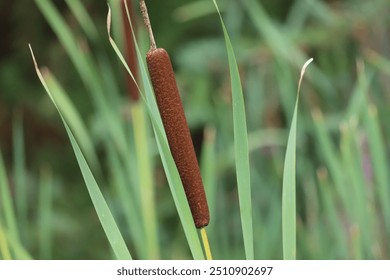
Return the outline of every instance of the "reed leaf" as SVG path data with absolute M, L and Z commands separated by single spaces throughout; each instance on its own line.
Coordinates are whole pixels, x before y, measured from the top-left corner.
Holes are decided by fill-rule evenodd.
M 36 62 L 31 46 L 29 46 L 37 74 L 43 86 L 59 113 L 64 125 L 71 142 L 72 147 L 76 156 L 78 162 L 91 199 L 94 205 L 96 212 L 107 237 L 114 252 L 117 259 L 125 260 L 132 259 L 122 236 L 111 212 L 97 183 L 73 134 L 62 114 L 61 104 L 57 103 L 56 97 L 49 89 L 49 88 L 45 80 L 50 79 L 50 73 L 46 71 L 44 75 L 43 75 Z
M 292 122 L 289 134 L 287 145 L 284 167 L 283 176 L 282 206 L 282 224 L 283 246 L 283 258 L 286 260 L 291 260 L 296 259 L 296 145 L 297 123 L 298 105 L 301 83 L 307 66 L 311 63 L 313 59 L 310 59 L 303 65 L 298 85 L 297 95 Z
M 216 1 L 214 0 L 214 3 L 218 11 L 220 18 L 225 39 L 228 57 L 232 91 L 234 138 L 234 143 L 236 170 L 238 191 L 242 227 L 246 259 L 250 260 L 254 258 L 253 226 L 252 215 L 252 202 L 250 180 L 250 173 L 249 156 L 248 141 L 244 99 L 238 67 L 233 48 L 231 42 Z

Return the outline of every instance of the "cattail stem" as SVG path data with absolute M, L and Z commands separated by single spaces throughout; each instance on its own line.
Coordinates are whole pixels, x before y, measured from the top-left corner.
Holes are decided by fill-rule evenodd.
M 211 252 L 207 235 L 206 228 L 201 228 L 200 231 L 202 239 L 203 245 L 204 245 L 204 249 L 207 261 L 208 260 L 212 260 L 212 256 Z
M 149 35 L 150 39 L 151 49 L 156 49 L 156 45 L 155 41 L 154 36 L 150 22 L 150 21 L 146 5 L 144 0 L 140 0 L 140 5 L 141 11 L 143 18 L 145 24 L 148 30 Z

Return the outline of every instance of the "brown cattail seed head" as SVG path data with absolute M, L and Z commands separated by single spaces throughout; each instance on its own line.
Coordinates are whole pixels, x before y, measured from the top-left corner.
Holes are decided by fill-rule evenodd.
M 157 102 L 172 154 L 182 181 L 196 227 L 201 228 L 207 226 L 209 222 L 209 212 L 204 189 L 196 156 L 182 105 L 171 62 L 168 54 L 163 48 L 152 49 L 147 54 L 147 63 Z

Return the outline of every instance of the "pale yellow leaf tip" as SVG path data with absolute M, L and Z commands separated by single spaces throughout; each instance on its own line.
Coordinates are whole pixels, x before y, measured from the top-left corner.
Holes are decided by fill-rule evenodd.
M 111 24 L 111 9 L 108 3 L 108 11 L 106 25 L 107 23 L 107 31 L 110 38 L 111 38 L 110 32 Z
M 33 61 L 35 68 L 36 69 L 38 69 L 38 66 L 33 52 L 31 44 L 30 43 L 28 44 L 30 51 Z
M 34 54 L 31 44 L 28 44 L 32 58 L 34 65 L 35 70 L 41 82 L 44 86 L 46 89 L 46 84 L 43 78 L 42 74 L 40 70 Z
M 308 65 L 315 59 L 311 58 L 310 59 L 306 61 L 301 70 L 301 79 L 304 74 Z
M 310 63 L 315 59 L 311 58 L 310 59 L 306 61 L 302 67 L 301 72 L 301 73 L 298 86 L 298 93 L 299 91 L 303 77 L 305 73 L 306 69 Z

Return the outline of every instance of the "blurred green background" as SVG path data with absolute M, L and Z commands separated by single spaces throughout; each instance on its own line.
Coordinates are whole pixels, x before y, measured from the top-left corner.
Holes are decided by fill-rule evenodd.
M 283 163 L 288 131 L 292 117 L 300 68 L 307 58 L 314 57 L 314 64 L 310 66 L 302 88 L 298 122 L 297 157 L 297 254 L 299 259 L 388 259 L 390 255 L 390 183 L 389 178 L 390 94 L 390 2 L 386 0 L 322 0 L 261 1 L 257 0 L 219 0 L 219 5 L 236 53 L 243 84 L 250 150 L 255 247 L 255 257 L 263 259 L 282 259 L 281 232 L 281 194 Z M 85 27 L 66 0 L 44 1 L 0 1 L 0 144 L 10 191 L 14 199 L 21 244 L 33 258 L 74 259 L 104 259 L 112 257 L 106 238 L 97 218 L 65 131 L 57 112 L 37 79 L 28 47 L 30 43 L 41 66 L 46 65 L 63 86 L 86 125 L 101 168 L 94 174 L 99 181 L 120 226 L 126 223 L 116 189 L 112 187 L 115 180 L 108 144 L 116 139 L 114 134 L 108 137 L 105 116 L 92 99 L 90 86 L 85 82 L 48 18 L 37 3 L 52 2 L 74 37 L 76 46 L 91 59 L 90 63 L 100 74 L 99 84 L 110 109 L 122 123 L 131 149 L 133 144 L 131 128 L 133 119 L 127 108 L 135 102 L 128 98 L 125 71 L 109 44 L 106 29 L 107 1 L 80 1 L 87 11 L 92 27 Z M 167 49 L 172 60 L 209 198 L 213 200 L 209 230 L 210 244 L 216 259 L 239 259 L 244 257 L 239 216 L 234 163 L 230 83 L 224 39 L 218 16 L 211 0 L 184 0 L 154 1 L 147 2 L 157 46 Z M 151 130 L 147 124 L 154 184 L 160 253 L 159 259 L 191 258 L 166 181 Z M 119 6 L 112 0 L 114 37 L 124 50 L 124 41 Z M 144 55 L 148 42 L 139 12 L 137 0 L 133 2 L 137 32 Z M 122 230 L 130 249 L 136 258 L 148 258 L 138 251 L 131 230 L 123 225 Z M 49 216 L 41 209 L 42 187 L 48 183 Z M 25 202 L 17 202 L 18 186 L 24 186 Z

